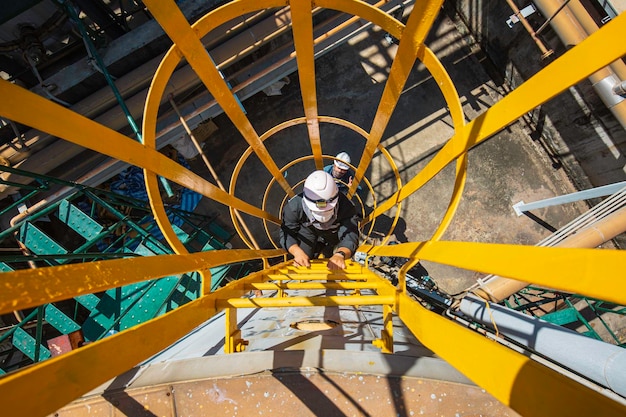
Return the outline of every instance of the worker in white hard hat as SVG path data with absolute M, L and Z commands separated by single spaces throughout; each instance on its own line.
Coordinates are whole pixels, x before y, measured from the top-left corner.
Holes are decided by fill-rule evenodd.
M 333 163 L 325 166 L 324 171 L 330 174 L 335 180 L 340 191 L 345 194 L 347 193 L 349 188 L 352 184 L 354 174 L 349 165 L 351 162 L 351 158 L 347 152 L 343 151 L 336 155 L 336 158 Z M 359 185 L 358 189 L 360 189 Z
M 347 198 L 344 194 L 340 193 L 333 177 L 322 169 L 310 174 L 305 181 L 303 192 L 290 199 L 283 210 L 280 238 L 281 245 L 293 256 L 295 265 L 309 267 L 310 260 L 321 255 L 328 260 L 328 269 L 344 269 L 346 260 L 351 258 L 357 247 L 358 241 L 358 219 L 354 205 Z

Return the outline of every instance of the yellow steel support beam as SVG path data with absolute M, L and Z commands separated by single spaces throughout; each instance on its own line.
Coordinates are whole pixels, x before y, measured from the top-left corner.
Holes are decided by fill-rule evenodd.
M 174 1 L 170 0 L 146 0 L 145 3 L 151 13 L 175 44 L 207 88 L 239 130 L 243 137 L 253 149 L 263 164 L 287 194 L 293 195 L 293 191 L 288 183 L 280 173 L 280 171 L 244 112 L 200 40 L 204 34 L 198 34 L 190 25 Z M 267 2 L 252 0 L 245 1 L 241 0 L 230 6 L 228 4 L 223 7 L 231 7 L 241 12 L 238 8 L 239 3 L 255 4 L 257 9 L 265 8 L 260 3 L 277 4 L 273 1 Z
M 405 29 L 400 38 L 400 43 L 387 80 L 371 129 L 370 134 L 356 172 L 354 182 L 349 192 L 353 192 L 370 164 L 379 143 L 400 97 L 402 90 L 418 56 L 424 54 L 425 47 L 423 43 L 441 7 L 443 0 L 428 0 L 415 3 Z
M 158 226 L 171 248 L 178 254 L 183 254 L 188 253 L 188 251 L 173 229 L 166 212 L 161 195 L 157 178 L 157 176 L 154 172 L 144 169 L 144 179 L 151 209 Z
M 346 267 L 343 271 L 329 270 L 327 267 L 327 259 L 321 258 L 317 259 L 311 259 L 311 267 L 305 267 L 290 265 L 279 272 L 284 273 L 295 273 L 302 276 L 311 275 L 318 275 L 323 274 L 331 276 L 342 276 L 346 277 L 359 276 L 369 276 L 371 272 L 367 269 L 365 269 L 359 264 L 350 260 L 346 261 Z
M 586 78 L 591 74 L 626 54 L 626 43 L 615 40 L 626 38 L 626 13 L 622 13 L 584 41 L 567 52 L 510 93 L 478 117 L 457 131 L 453 137 L 417 175 L 371 213 L 369 219 L 373 218 L 387 211 L 423 186 L 446 166 L 467 151 L 539 105 L 549 100 L 569 87 Z
M 264 280 L 263 272 L 259 272 L 237 281 L 233 282 L 218 290 L 149 321 L 96 342 L 0 378 L 0 401 L 3 415 L 36 417 L 48 415 L 92 389 L 130 369 L 134 366 L 165 348 L 217 313 L 215 305 L 218 298 L 243 296 L 247 292 L 244 288 L 249 282 L 260 282 Z M 43 381 L 54 381 L 53 386 Z
M 372 344 L 377 347 L 381 349 L 382 353 L 393 353 L 393 310 L 392 306 L 384 305 L 383 308 L 383 328 L 381 331 L 381 337 L 373 341 Z
M 236 298 L 222 299 L 218 300 L 216 305 L 218 309 L 231 307 L 240 308 L 260 308 L 283 307 L 342 306 L 375 305 L 391 305 L 395 304 L 395 295 L 377 295 L 375 296 L 319 296 L 309 297 L 299 296 L 279 298 Z
M 89 294 L 146 280 L 184 273 L 232 263 L 265 257 L 277 257 L 285 252 L 281 250 L 267 250 L 263 251 L 245 250 L 218 250 L 184 255 L 165 255 L 109 260 L 77 264 L 14 271 L 0 274 L 0 314 L 37 306 L 47 303 L 64 300 L 79 295 Z
M 346 268 L 342 271 L 333 270 L 335 271 L 328 270 L 326 265 L 327 261 L 326 259 L 316 259 L 311 261 L 311 266 L 310 268 L 291 265 L 289 267 L 281 269 L 279 272 L 280 275 L 276 275 L 276 279 L 285 279 L 285 277 L 293 276 L 293 278 L 315 280 L 325 280 L 328 276 L 328 279 L 341 279 L 345 280 L 358 279 L 369 279 L 372 275 L 370 270 L 360 268 L 360 265 L 355 269 L 349 260 L 346 264 Z M 322 268 L 316 267 L 316 266 L 321 264 Z
M 237 312 L 236 308 L 225 308 L 225 324 L 226 330 L 224 348 L 224 352 L 228 354 L 231 353 L 243 352 L 248 342 L 241 338 L 241 330 L 238 329 Z
M 223 204 L 233 206 L 251 215 L 269 220 L 276 223 L 280 223 L 279 219 L 221 190 L 198 175 L 176 163 L 162 154 L 139 143 L 132 139 L 16 85 L 4 80 L 0 80 L 0 96 L 11 97 L 11 100 L 0 100 L 0 115 L 18 123 L 24 124 L 84 147 L 120 160 L 149 170 Z M 38 115 L 33 119 L 33 114 Z
M 439 240 L 451 222 L 454 215 L 460 203 L 467 177 L 467 154 L 462 154 L 457 160 L 455 181 L 450 201 L 445 213 L 440 223 L 430 239 L 432 240 Z
M 625 406 L 574 380 L 532 360 L 528 357 L 453 322 L 426 309 L 406 295 L 399 294 L 397 314 L 419 341 L 506 405 L 526 417 L 583 416 L 612 417 L 626 415 Z
M 402 182 L 398 168 L 393 159 L 387 150 L 379 144 L 378 148 L 380 153 L 382 154 L 389 163 L 391 170 L 392 171 L 396 181 L 396 185 L 397 189 L 402 189 Z M 394 217 L 387 233 L 387 234 L 380 244 L 383 245 L 387 244 L 400 218 L 400 215 L 402 211 L 402 203 L 397 203 Z M 368 237 L 373 230 L 376 222 L 372 221 L 369 229 L 366 234 Z M 377 208 L 377 203 L 375 197 L 374 198 L 373 208 Z M 364 228 L 365 224 L 361 222 L 359 227 Z M 370 186 L 370 193 L 374 194 L 373 190 Z M 369 186 L 369 181 L 364 176 L 364 178 Z M 354 195 L 349 193 L 356 191 L 355 190 L 349 191 L 348 195 Z M 363 218 L 365 218 L 365 214 L 363 213 Z
M 521 280 L 548 287 L 616 303 L 620 305 L 626 305 L 626 282 L 623 278 L 622 270 L 626 260 L 626 253 L 621 250 L 611 250 L 547 247 L 480 243 L 439 241 L 441 242 L 414 242 L 382 247 L 376 247 L 370 250 L 369 254 L 380 256 L 396 256 L 421 259 L 508 278 Z
M 404 28 L 403 24 L 394 19 L 387 13 L 379 9 L 386 1 L 380 1 L 372 5 L 364 1 L 342 0 L 316 0 L 314 4 L 319 7 L 337 10 L 348 14 L 357 16 L 378 26 L 384 29 L 399 39 Z
M 288 0 L 235 0 L 224 4 L 205 15 L 192 25 L 192 27 L 198 38 L 202 38 L 210 32 L 225 23 L 259 11 L 264 11 L 267 9 L 287 7 L 290 6 Z M 239 51 L 232 51 L 235 54 Z M 250 24 L 246 22 L 246 27 Z
M 144 168 L 144 179 L 150 206 L 157 224 L 172 249 L 178 254 L 183 254 L 188 253 L 188 251 L 173 229 L 170 221 L 165 210 L 156 174 L 152 171 Z M 157 76 L 162 71 L 169 71 L 163 68 L 165 62 L 165 66 L 169 62 L 170 66 L 169 70 L 173 72 L 176 66 L 177 60 L 172 59 L 170 60 L 164 59 L 157 69 L 155 76 L 148 91 L 148 98 L 145 105 L 142 130 L 144 133 L 142 137 L 143 144 L 150 149 L 157 149 L 156 142 L 156 123 L 160 101 L 154 99 L 154 92 L 159 90 L 164 91 L 167 83 L 167 78 Z M 209 274 L 201 271 L 203 282 L 210 281 Z
M 321 170 L 323 165 L 317 105 L 317 96 L 315 78 L 315 65 L 313 37 L 313 18 L 312 13 L 313 5 L 310 0 L 293 0 L 290 2 L 292 17 L 292 27 L 297 63 L 299 69 L 298 73 L 306 120 L 307 129 L 309 134 L 309 139 L 316 169 Z

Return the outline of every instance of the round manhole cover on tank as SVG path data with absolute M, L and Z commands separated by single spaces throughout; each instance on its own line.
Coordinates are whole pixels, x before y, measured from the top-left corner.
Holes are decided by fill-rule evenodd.
M 309 331 L 319 331 L 328 330 L 336 327 L 340 324 L 338 322 L 330 320 L 304 320 L 295 322 L 290 325 L 290 327 L 300 330 Z

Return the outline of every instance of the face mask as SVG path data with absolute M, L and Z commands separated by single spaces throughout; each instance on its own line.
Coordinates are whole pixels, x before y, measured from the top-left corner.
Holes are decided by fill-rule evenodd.
M 312 216 L 318 221 L 322 223 L 325 223 L 331 220 L 334 216 L 334 210 L 330 210 L 321 212 L 317 211 L 311 211 Z
M 313 226 L 321 230 L 325 230 L 332 227 L 336 217 L 335 209 L 333 209 L 321 212 L 322 211 L 312 211 L 303 201 L 303 208 L 305 213 L 307 217 L 311 222 Z

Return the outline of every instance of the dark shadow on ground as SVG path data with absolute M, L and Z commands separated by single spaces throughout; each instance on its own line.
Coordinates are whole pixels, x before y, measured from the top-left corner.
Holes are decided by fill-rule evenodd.
M 384 214 L 382 214 L 376 217 L 372 231 L 371 238 L 380 238 L 385 236 L 391 232 L 393 235 L 391 240 L 403 243 L 408 242 L 408 239 L 405 234 L 406 230 L 406 222 L 401 216 L 398 220 L 393 230 L 391 230 L 394 219 Z M 368 224 L 365 229 L 369 228 Z

